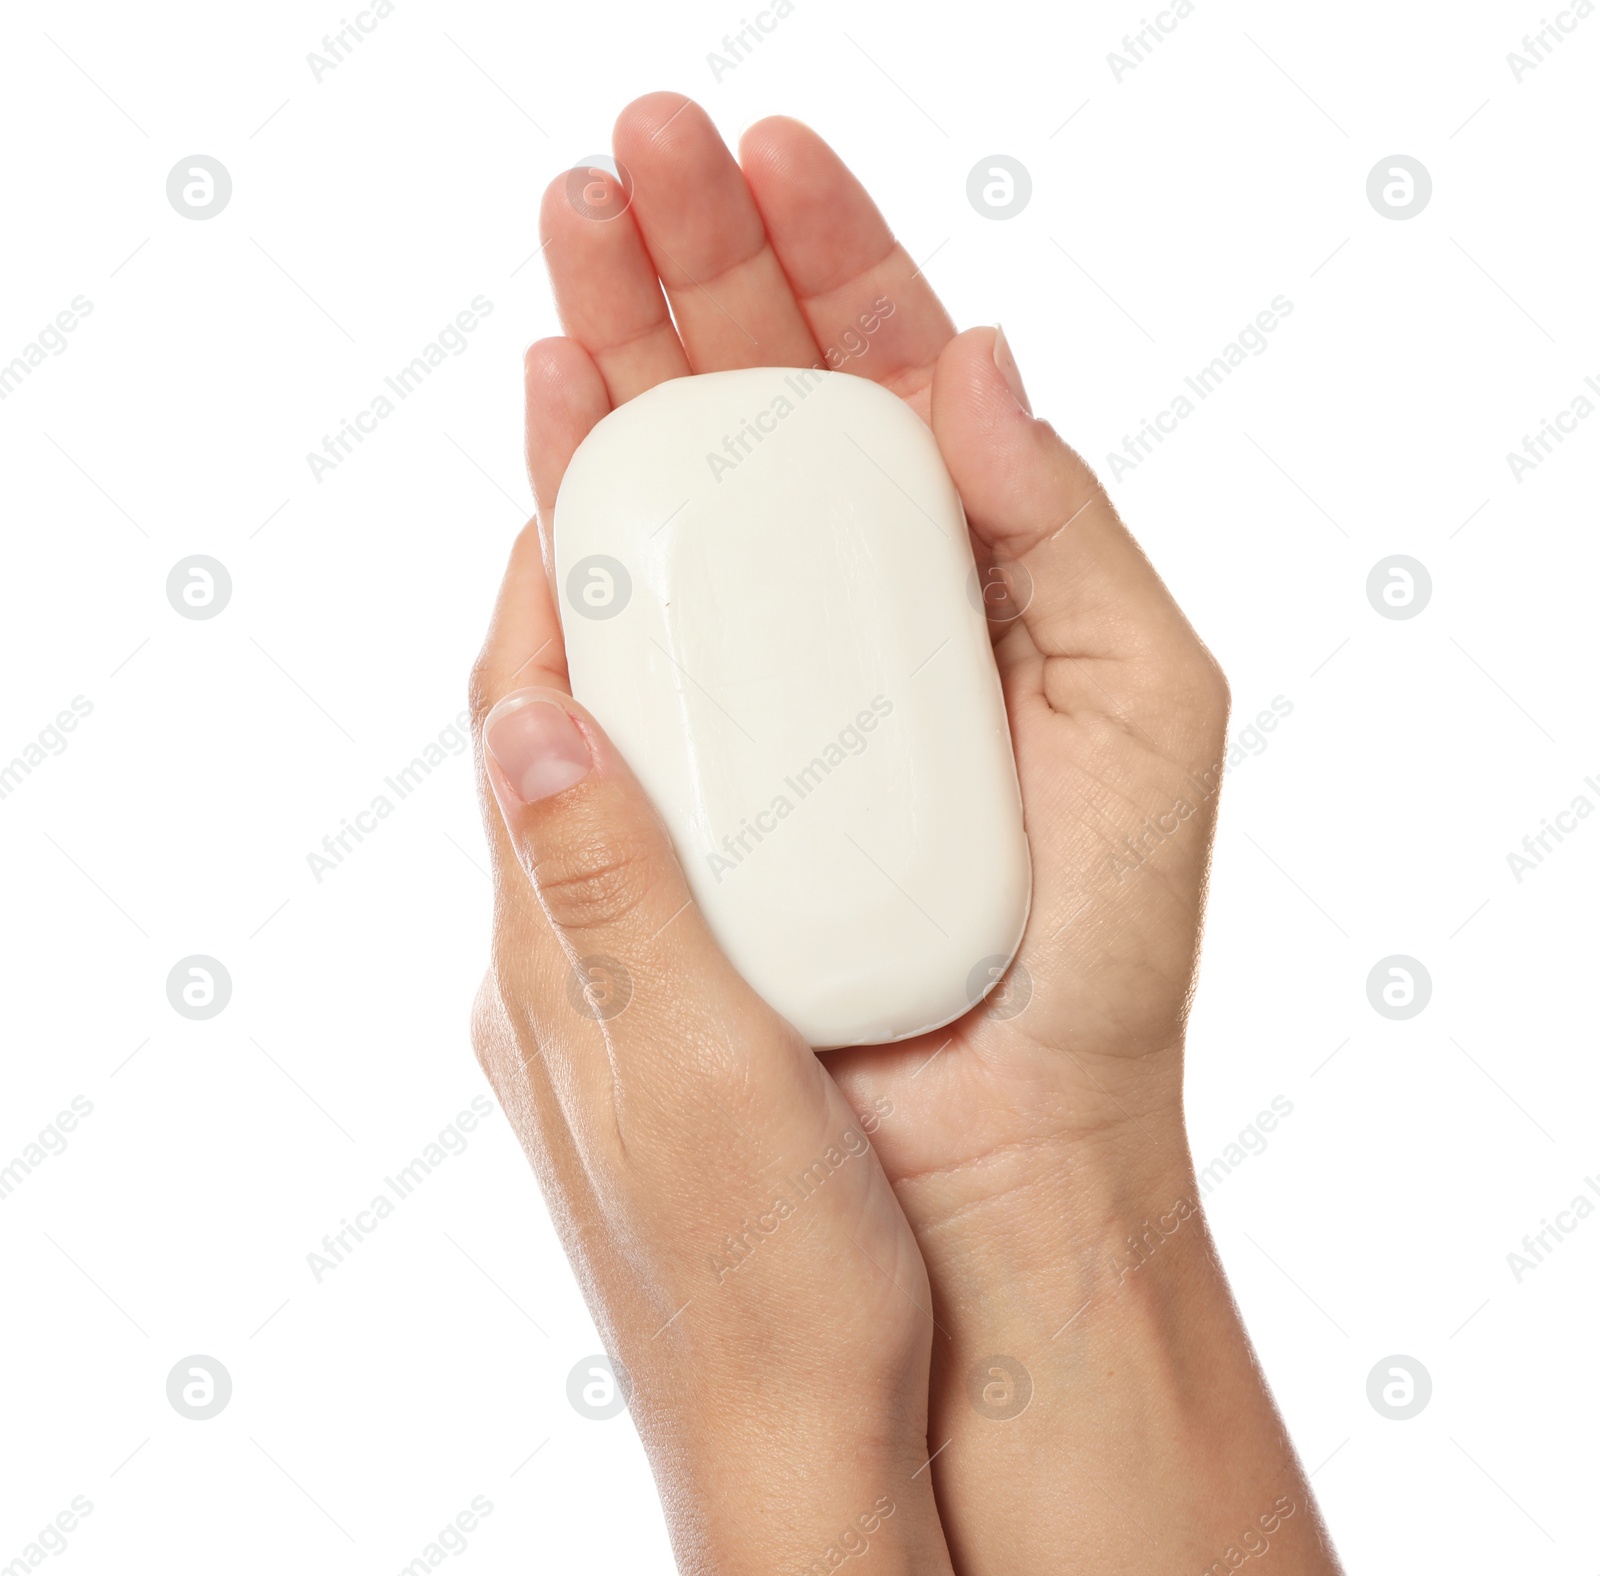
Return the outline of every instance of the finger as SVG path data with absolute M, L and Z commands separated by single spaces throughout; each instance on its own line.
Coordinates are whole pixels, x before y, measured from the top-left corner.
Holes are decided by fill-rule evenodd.
M 585 1157 L 610 1084 L 602 1037 L 580 989 L 587 979 L 574 974 L 574 955 L 552 927 L 500 806 L 493 758 L 487 746 L 486 726 L 497 705 L 531 681 L 544 694 L 563 694 L 569 689 L 560 632 L 543 567 L 539 534 L 532 523 L 516 539 L 483 651 L 472 676 L 471 701 L 480 804 L 490 845 L 495 893 L 492 977 L 475 1019 L 475 1046 L 504 1104 L 520 1087 L 524 1112 L 518 1132 L 545 1185 L 557 1176 L 573 1197 L 588 1196 L 596 1186 Z M 574 1056 L 574 1050 L 600 1037 L 597 1057 Z
M 567 171 L 548 186 L 541 207 L 541 230 L 558 310 L 566 334 L 581 343 L 599 366 L 611 404 L 620 404 L 660 382 L 689 372 L 689 364 L 622 185 L 605 169 Z
M 565 954 L 545 924 L 537 903 L 530 900 L 520 861 L 497 806 L 487 769 L 487 753 L 483 746 L 485 723 L 497 704 L 520 687 L 530 685 L 564 692 L 568 687 L 563 641 L 545 575 L 541 542 L 536 522 L 528 523 L 514 541 L 482 651 L 473 668 L 469 688 L 469 703 L 477 756 L 481 806 L 495 870 L 497 918 L 509 915 L 518 930 L 511 947 L 531 951 L 542 941 L 551 972 L 560 973 L 565 966 Z M 515 996 L 508 983 L 507 998 Z
M 493 796 L 482 741 L 485 720 L 503 697 L 528 682 L 559 691 L 567 687 L 564 651 L 546 580 L 537 525 L 530 522 L 515 539 L 483 648 L 472 672 L 469 698 L 476 749 L 480 805 L 490 849 L 496 891 L 495 979 L 500 989 L 500 1009 L 525 1044 L 538 1041 L 531 1022 L 518 1010 L 532 982 L 562 978 L 568 961 L 530 892 L 519 860 Z M 488 1023 L 493 1016 L 480 1009 L 479 1022 Z
M 564 647 L 545 572 L 544 555 L 537 521 L 530 521 L 518 533 L 496 601 L 485 644 L 475 665 L 470 688 L 471 710 L 477 727 L 499 699 L 520 685 L 535 684 L 566 688 L 567 678 Z
M 1187 654 L 1210 659 L 1154 568 L 1123 524 L 1092 471 L 1046 422 L 1033 418 L 1014 358 L 999 331 L 980 327 L 958 336 L 941 353 L 933 390 L 933 428 L 975 534 L 1002 561 L 1020 564 L 1018 600 L 1028 637 L 1045 657 L 1157 661 Z
M 479 747 L 477 774 L 495 888 L 494 961 L 474 1003 L 471 1036 L 477 1058 L 531 1161 L 564 1241 L 592 1229 L 599 1217 L 594 1194 L 564 1115 L 566 1104 L 553 1076 L 561 1066 L 543 1055 L 539 1037 L 522 1003 L 563 978 L 569 964 L 527 883 L 490 791 Z M 526 673 L 546 684 L 565 684 L 560 641 L 554 634 L 536 525 L 529 523 L 515 540 L 485 645 L 471 676 L 470 696 L 475 738 L 481 741 L 481 722 L 493 704 Z
M 574 338 L 551 337 L 534 342 L 524 356 L 526 458 L 536 504 L 540 516 L 551 517 L 561 480 L 574 451 L 595 424 L 613 408 L 601 370 L 589 352 Z
M 613 138 L 617 161 L 634 177 L 633 212 L 653 264 L 670 301 L 690 364 L 695 373 L 763 365 L 810 367 L 820 354 L 767 236 L 743 174 L 703 108 L 675 93 L 654 93 L 632 102 L 618 118 Z
M 799 1037 L 752 992 L 709 933 L 660 820 L 630 769 L 591 716 L 560 689 L 521 689 L 499 701 L 486 720 L 483 733 L 488 776 L 512 845 L 546 916 L 581 979 L 593 977 L 606 998 L 595 1004 L 610 1058 L 597 1061 L 606 1078 L 614 1077 L 624 1103 L 640 1095 L 659 1106 L 700 1083 L 700 1073 L 721 1070 L 783 1069 L 814 1086 L 818 1063 Z M 570 1022 L 570 1002 L 546 1000 L 542 1010 L 554 1024 Z
M 524 357 L 526 458 L 548 565 L 553 566 L 553 525 L 555 501 L 565 469 L 580 442 L 611 407 L 606 386 L 597 364 L 581 344 L 570 338 L 548 338 L 532 344 Z
M 741 139 L 740 160 L 769 238 L 826 364 L 875 379 L 912 402 L 926 419 L 926 392 L 939 354 L 954 334 L 953 325 L 930 285 L 895 238 L 870 196 L 831 147 L 806 125 L 786 117 L 772 117 L 753 125 Z M 865 340 L 866 350 L 857 352 L 856 341 Z

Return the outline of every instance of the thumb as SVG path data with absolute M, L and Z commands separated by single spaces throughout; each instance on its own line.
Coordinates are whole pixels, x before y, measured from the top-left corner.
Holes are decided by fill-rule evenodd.
M 546 918 L 586 988 L 591 977 L 604 989 L 615 990 L 620 977 L 629 1008 L 626 1020 L 607 1025 L 616 1034 L 675 1024 L 681 1028 L 725 1014 L 730 1000 L 751 1004 L 757 1000 L 711 936 L 691 895 L 664 826 L 626 762 L 588 711 L 558 689 L 530 688 L 510 693 L 495 704 L 483 724 L 485 770 L 514 850 L 536 893 Z M 543 1004 L 554 1016 L 568 1014 L 565 1002 Z
M 1001 329 L 977 328 L 960 334 L 946 345 L 935 368 L 931 424 L 976 536 L 993 554 L 1036 647 L 1048 656 L 1124 657 L 1150 654 L 1153 641 L 1197 649 L 1199 641 L 1146 557 L 1124 526 L 1094 473 L 1045 421 L 1034 418 L 1014 356 Z

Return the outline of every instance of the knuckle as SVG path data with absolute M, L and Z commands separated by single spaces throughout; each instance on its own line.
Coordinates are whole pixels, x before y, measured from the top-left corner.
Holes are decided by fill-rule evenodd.
M 496 1060 L 504 1014 L 495 977 L 492 969 L 484 977 L 474 997 L 470 1014 L 470 1040 L 477 1063 L 486 1076 L 492 1076 Z
M 481 741 L 483 726 L 489 712 L 500 697 L 494 693 L 486 654 L 480 654 L 469 672 L 467 690 L 468 708 L 474 740 Z
M 504 1106 L 517 1088 L 523 1084 L 526 1067 L 544 1049 L 528 1008 L 525 954 L 513 959 L 497 939 L 491 958 L 471 1009 L 470 1038 L 476 1061 Z
M 522 1042 L 510 1018 L 494 969 L 486 973 L 473 1002 L 470 1018 L 470 1040 L 477 1064 L 502 1106 L 515 1103 L 524 1057 Z
M 1191 636 L 1174 656 L 1171 672 L 1175 698 L 1181 701 L 1194 726 L 1202 735 L 1219 737 L 1225 733 L 1232 704 L 1231 689 L 1223 669 L 1209 648 L 1197 638 Z
M 577 829 L 577 833 L 538 859 L 531 872 L 543 906 L 551 923 L 563 932 L 574 934 L 611 929 L 621 925 L 641 906 L 652 888 L 654 862 L 641 837 L 591 827 Z
M 1225 729 L 1232 709 L 1232 696 L 1230 684 L 1221 666 L 1208 650 L 1204 656 L 1199 688 L 1205 716 L 1219 728 Z

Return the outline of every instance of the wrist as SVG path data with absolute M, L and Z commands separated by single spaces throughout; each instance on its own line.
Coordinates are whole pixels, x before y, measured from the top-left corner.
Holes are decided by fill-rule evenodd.
M 1274 1520 L 1272 1540 L 1295 1570 L 1333 1572 L 1310 1493 L 1261 1378 L 1208 1234 L 1195 1175 L 1185 1150 L 1180 1159 L 1151 1159 L 1141 1168 L 1102 1156 L 1079 1171 L 1086 1192 L 1058 1210 L 1035 1206 L 1037 1218 L 1069 1217 L 1042 1235 L 1053 1245 L 1012 1251 L 1015 1275 L 946 1322 L 961 1338 L 935 1341 L 933 1441 L 947 1446 L 934 1464 L 956 1558 L 971 1560 L 968 1527 L 1003 1526 L 1015 1569 L 1078 1566 L 1116 1573 L 1149 1570 L 1148 1527 L 1182 1528 L 1177 1548 L 1163 1541 L 1163 1556 L 1201 1568 L 1262 1513 Z M 1096 1514 L 1102 1484 L 1135 1485 L 1140 1531 L 1119 1543 Z
M 974 1295 L 989 1316 L 1010 1305 L 1020 1317 L 1064 1306 L 1064 1318 L 1100 1284 L 1120 1245 L 1140 1236 L 1181 1198 L 1197 1206 L 1199 1195 L 1183 1122 L 1180 1063 L 1175 1056 L 1172 1072 L 1120 1073 L 1119 1069 L 1069 1064 L 1070 1080 L 1064 1088 L 1055 1069 L 1035 1092 L 1026 1125 L 1011 1121 L 1012 1132 L 986 1137 L 972 1162 L 912 1173 L 896 1183 L 903 1202 L 918 1224 L 930 1276 L 949 1296 Z
M 844 1438 L 775 1412 L 712 1443 L 652 1451 L 652 1460 L 680 1570 L 702 1576 L 758 1573 L 762 1576 L 810 1576 L 852 1570 L 854 1560 L 870 1557 L 873 1576 L 951 1576 L 951 1567 L 934 1498 L 925 1437 L 887 1448 L 876 1439 Z

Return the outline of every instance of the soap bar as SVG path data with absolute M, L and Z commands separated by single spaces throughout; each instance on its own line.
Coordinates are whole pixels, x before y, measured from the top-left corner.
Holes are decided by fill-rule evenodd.
M 962 505 L 930 430 L 900 399 L 868 379 L 814 369 L 754 368 L 670 379 L 606 415 L 577 448 L 558 493 L 554 526 L 556 586 L 573 694 L 605 727 L 663 816 L 696 901 L 715 937 L 747 981 L 817 1049 L 900 1040 L 959 1018 L 989 991 L 1016 951 L 1028 913 L 1031 872 L 1008 724 Z

